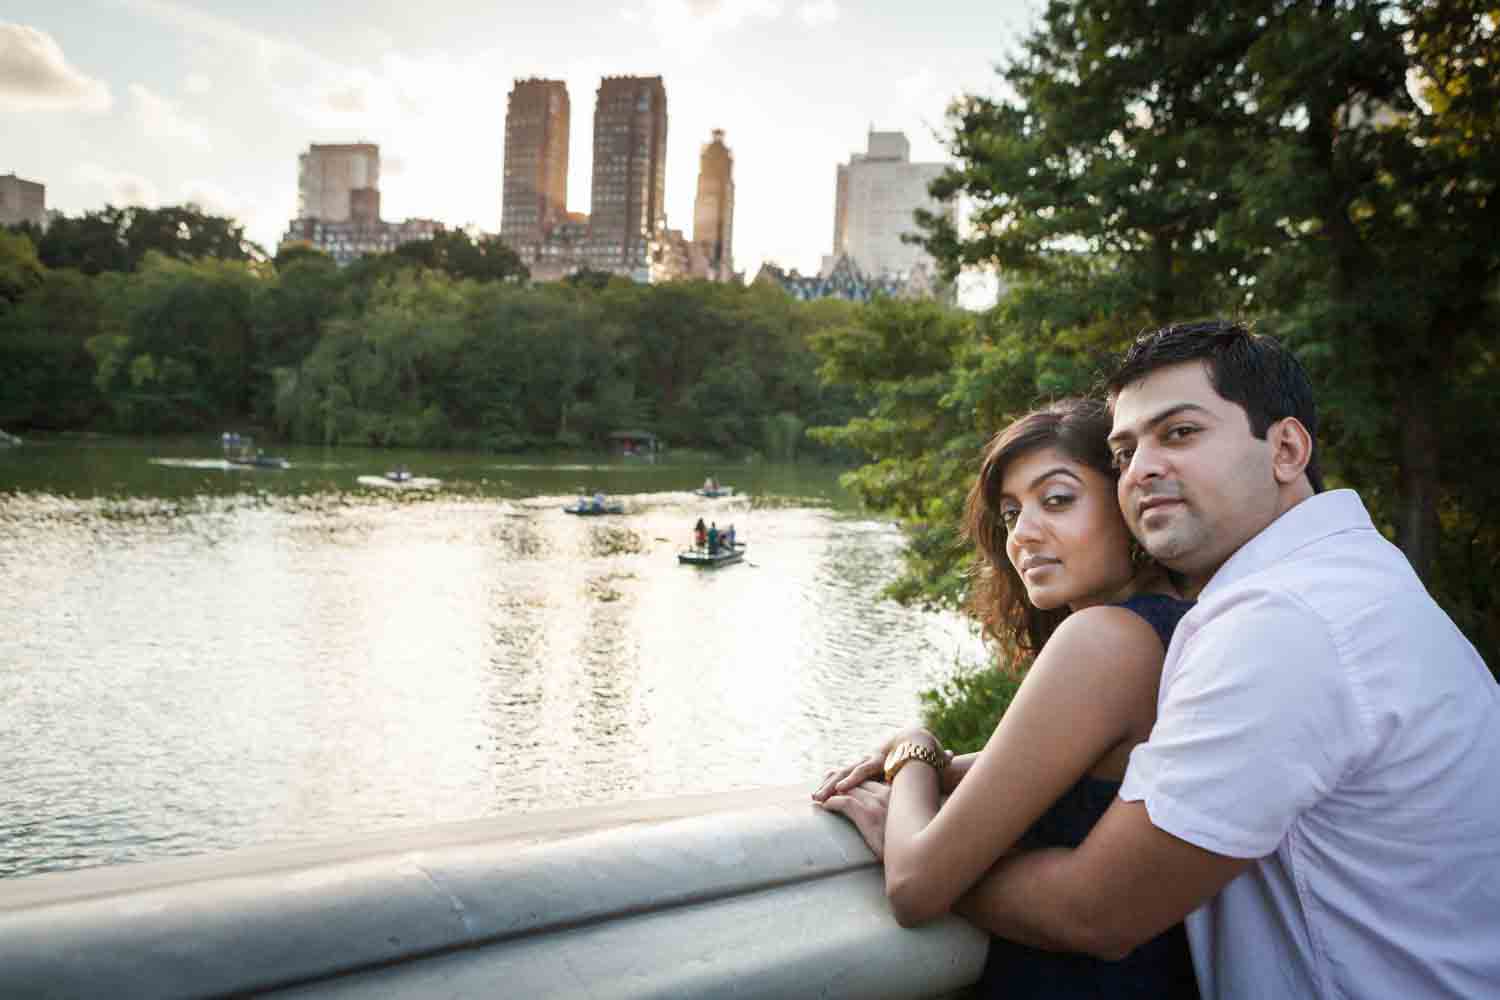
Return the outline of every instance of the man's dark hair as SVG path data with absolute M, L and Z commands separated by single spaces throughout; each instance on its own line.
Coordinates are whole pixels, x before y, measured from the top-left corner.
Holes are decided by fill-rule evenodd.
M 1253 436 L 1264 440 L 1271 423 L 1293 416 L 1303 424 L 1314 442 L 1305 471 L 1314 492 L 1323 492 L 1324 485 L 1316 448 L 1317 421 L 1315 401 L 1306 372 L 1291 353 L 1271 336 L 1255 334 L 1242 324 L 1221 320 L 1172 325 L 1138 336 L 1104 386 L 1111 401 L 1122 389 L 1141 380 L 1158 369 L 1190 361 L 1204 362 L 1212 386 L 1221 397 L 1244 408 Z

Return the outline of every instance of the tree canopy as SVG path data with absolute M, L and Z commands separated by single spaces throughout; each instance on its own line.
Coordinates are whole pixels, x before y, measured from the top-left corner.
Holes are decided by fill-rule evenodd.
M 885 315 L 908 329 L 902 336 L 843 331 L 818 342 L 831 375 L 875 402 L 870 415 L 828 435 L 864 447 L 874 462 L 852 479 L 867 500 L 906 517 L 915 541 L 901 595 L 952 600 L 961 594 L 966 559 L 947 526 L 966 482 L 948 463 L 976 460 L 975 442 L 1048 396 L 1089 392 L 1129 338 L 1143 329 L 1211 315 L 1241 318 L 1287 342 L 1308 367 L 1319 393 L 1323 453 L 1333 483 L 1354 486 L 1462 627 L 1500 666 L 1497 523 L 1500 472 L 1474 456 L 1490 454 L 1500 384 L 1494 358 L 1500 267 L 1500 143 L 1500 52 L 1493 9 L 1461 0 L 1344 0 L 1338 4 L 1268 0 L 1206 6 L 1181 0 L 1056 0 L 1013 58 L 999 64 L 1005 97 L 962 96 L 950 108 L 949 145 L 958 162 L 931 186 L 935 197 L 962 197 L 972 208 L 967 229 L 939 215 L 921 215 L 925 243 L 949 278 L 966 266 L 999 270 L 1011 285 L 1006 299 L 955 348 L 948 369 L 918 365 L 907 340 L 924 337 L 921 317 Z M 915 400 L 933 412 L 926 421 L 882 418 Z

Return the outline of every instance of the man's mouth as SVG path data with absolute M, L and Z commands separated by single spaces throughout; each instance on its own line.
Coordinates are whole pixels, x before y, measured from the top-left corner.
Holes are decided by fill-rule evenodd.
M 1163 496 L 1161 497 L 1149 497 L 1141 501 L 1138 506 L 1138 513 L 1141 518 L 1154 510 L 1181 503 L 1180 498 Z

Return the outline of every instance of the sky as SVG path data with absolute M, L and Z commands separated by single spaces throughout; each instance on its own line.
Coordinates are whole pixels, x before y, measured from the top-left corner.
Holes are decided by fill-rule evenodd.
M 505 100 L 516 78 L 564 79 L 572 102 L 568 210 L 588 212 L 594 94 L 603 75 L 662 75 L 669 113 L 665 202 L 668 225 L 690 234 L 700 149 L 720 127 L 735 159 L 734 265 L 752 277 L 765 260 L 811 272 L 831 249 L 836 166 L 864 148 L 868 129 L 905 131 L 916 162 L 944 161 L 945 110 L 959 94 L 999 94 L 995 65 L 1012 55 L 1039 14 L 1041 0 L 952 0 L 939 4 L 845 0 L 539 0 L 319 3 L 306 0 L 8 0 L 0 12 L 0 171 L 46 184 L 47 207 L 72 215 L 114 204 L 169 205 L 190 201 L 243 222 L 249 238 L 273 250 L 296 209 L 297 156 L 313 143 L 368 141 L 380 144 L 382 215 L 385 219 L 428 218 L 493 233 L 499 231 Z

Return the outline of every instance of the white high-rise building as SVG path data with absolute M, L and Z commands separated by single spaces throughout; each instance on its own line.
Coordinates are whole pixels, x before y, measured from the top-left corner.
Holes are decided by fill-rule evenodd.
M 45 184 L 19 178 L 13 172 L 0 177 L 0 225 L 14 225 L 29 223 L 41 228 L 46 228 Z
M 918 233 L 913 214 L 918 207 L 934 212 L 953 210 L 931 199 L 927 185 L 948 167 L 943 163 L 910 163 L 910 144 L 902 132 L 869 131 L 866 153 L 853 153 L 849 162 L 838 166 L 833 253 L 824 262 L 824 273 L 831 273 L 840 257 L 848 257 L 861 273 L 872 276 L 907 275 L 920 266 L 931 271 L 935 265 L 921 246 L 902 242 L 902 235 Z
M 314 145 L 299 157 L 298 196 L 298 218 L 335 222 L 346 222 L 367 214 L 369 202 L 378 199 L 379 179 L 379 147 L 373 143 Z

